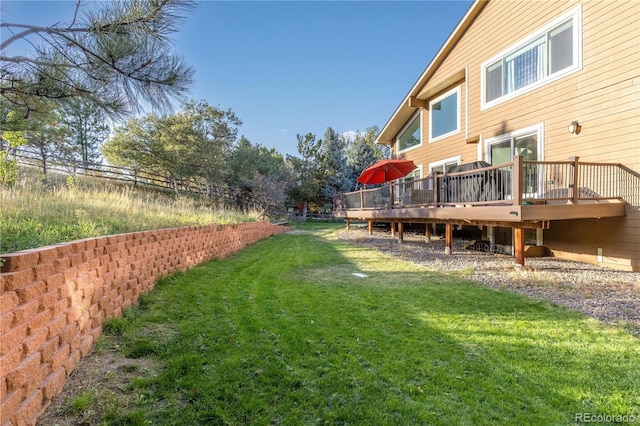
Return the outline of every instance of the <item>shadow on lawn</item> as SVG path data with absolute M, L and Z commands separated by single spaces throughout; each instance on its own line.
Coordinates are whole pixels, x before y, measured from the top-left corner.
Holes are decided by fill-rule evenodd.
M 576 313 L 512 293 L 490 289 L 455 276 L 438 273 L 361 248 L 321 238 L 317 233 L 280 234 L 245 249 L 228 259 L 213 261 L 160 281 L 152 293 L 143 298 L 143 306 L 131 310 L 129 327 L 122 337 L 122 348 L 135 347 L 135 342 L 154 342 L 153 330 L 172 329 L 172 334 L 150 345 L 155 349 L 145 355 L 164 366 L 154 373 L 135 377 L 119 406 L 120 414 L 106 422 L 113 424 L 135 417 L 152 423 L 301 424 L 565 424 L 574 422 L 576 412 L 623 414 L 638 411 L 640 373 L 637 363 L 640 353 L 640 343 L 627 334 L 603 326 Z M 129 394 L 144 395 L 138 399 L 128 398 Z

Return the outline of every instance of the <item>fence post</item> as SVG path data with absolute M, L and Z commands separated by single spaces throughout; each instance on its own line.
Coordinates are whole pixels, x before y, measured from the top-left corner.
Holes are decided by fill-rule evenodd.
M 571 166 L 571 174 L 572 176 L 570 184 L 571 192 L 571 203 L 576 204 L 578 200 L 579 192 L 579 187 L 578 189 L 579 181 L 579 174 L 578 170 L 579 164 L 579 156 L 575 156 L 568 159 L 574 163 Z

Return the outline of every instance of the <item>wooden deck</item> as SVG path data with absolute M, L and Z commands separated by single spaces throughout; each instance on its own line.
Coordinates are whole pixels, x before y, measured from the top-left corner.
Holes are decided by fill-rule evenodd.
M 627 201 L 637 206 L 640 195 L 637 178 L 623 166 L 617 164 L 583 163 L 576 157 L 569 161 L 551 162 L 525 161 L 517 155 L 513 162 L 461 172 L 430 176 L 426 178 L 399 183 L 393 183 L 376 188 L 338 194 L 334 198 L 333 216 L 350 220 L 366 220 L 371 228 L 373 222 L 389 222 L 394 226 L 398 224 L 399 237 L 402 238 L 402 223 L 444 223 L 446 227 L 447 248 L 451 250 L 451 225 L 497 226 L 513 228 L 514 232 L 516 265 L 524 265 L 524 229 L 548 228 L 550 221 L 578 219 L 594 219 L 625 216 Z

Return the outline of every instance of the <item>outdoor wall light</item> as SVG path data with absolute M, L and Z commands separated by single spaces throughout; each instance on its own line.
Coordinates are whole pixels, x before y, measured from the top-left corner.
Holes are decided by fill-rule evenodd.
M 579 134 L 581 130 L 581 126 L 577 120 L 576 120 L 572 122 L 571 122 L 568 127 L 568 131 L 573 134 Z

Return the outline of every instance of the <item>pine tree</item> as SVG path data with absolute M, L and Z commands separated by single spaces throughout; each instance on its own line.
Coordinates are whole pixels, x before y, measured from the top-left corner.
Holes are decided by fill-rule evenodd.
M 321 143 L 318 157 L 320 168 L 322 172 L 322 182 L 320 194 L 323 204 L 332 204 L 333 196 L 337 193 L 348 191 L 349 186 L 350 174 L 346 159 L 345 140 L 332 128 L 328 127 L 324 134 L 324 138 Z
M 63 110 L 63 122 L 69 129 L 74 151 L 84 167 L 89 163 L 95 163 L 100 162 L 101 157 L 99 147 L 105 141 L 109 133 L 110 129 L 105 119 L 103 112 L 92 103 L 82 98 L 78 98 L 69 103 Z
M 169 36 L 175 32 L 184 14 L 195 7 L 194 0 L 122 0 L 102 3 L 102 7 L 80 11 L 82 2 L 77 1 L 75 13 L 70 23 L 43 27 L 28 24 L 0 22 L 0 27 L 14 35 L 0 42 L 0 99 L 2 104 L 26 117 L 39 112 L 43 101 L 54 103 L 60 107 L 77 98 L 88 99 L 111 116 L 118 117 L 141 110 L 144 104 L 163 111 L 171 108 L 170 100 L 181 98 L 192 81 L 194 70 L 183 63 L 183 59 L 173 53 Z M 11 55 L 10 46 L 18 40 L 25 40 L 35 49 L 29 56 Z

